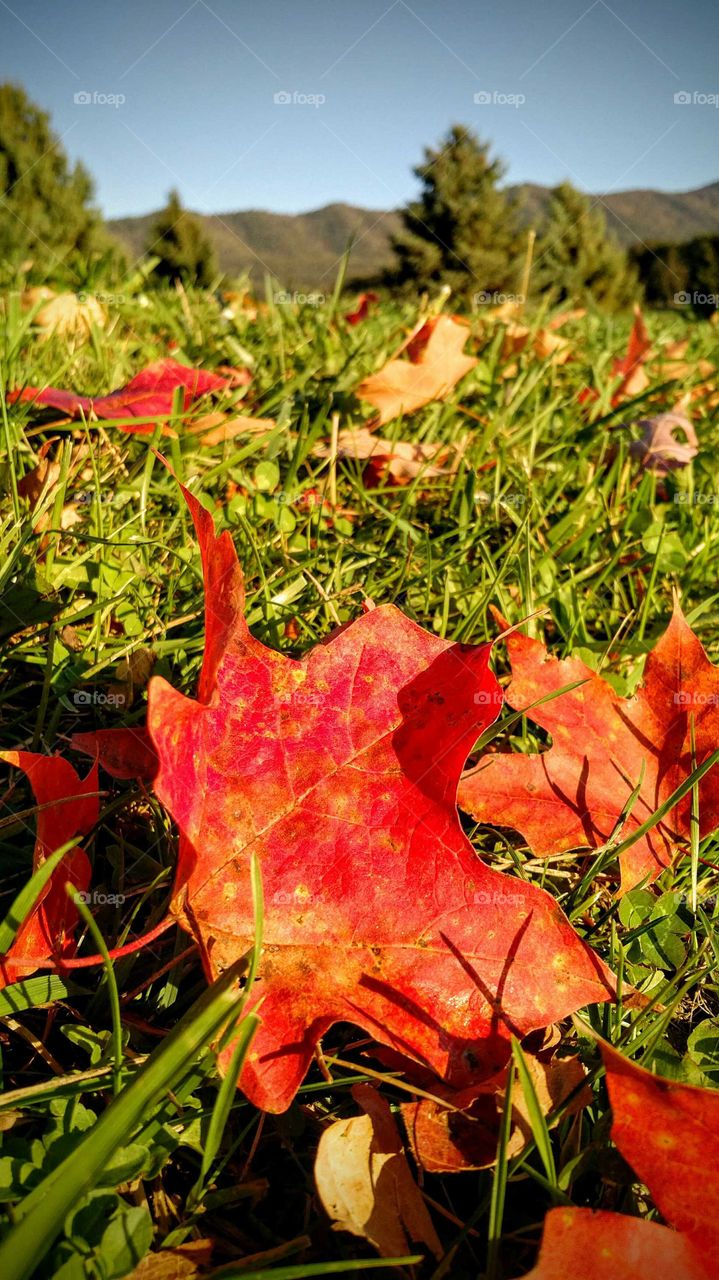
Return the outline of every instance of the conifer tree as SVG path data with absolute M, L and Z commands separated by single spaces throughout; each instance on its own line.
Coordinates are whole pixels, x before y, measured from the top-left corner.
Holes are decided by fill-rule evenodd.
M 456 300 L 470 302 L 473 296 L 512 288 L 515 284 L 519 257 L 514 207 L 498 187 L 504 173 L 501 161 L 490 157 L 488 144 L 481 141 L 465 126 L 454 125 L 438 149 L 426 149 L 423 163 L 414 170 L 422 185 L 419 198 L 402 211 L 403 228 L 391 241 L 397 260 L 396 269 L 387 274 L 387 283 L 422 290 L 449 285 Z
M 146 252 L 160 259 L 154 269 L 154 276 L 170 282 L 179 281 L 204 287 L 210 285 L 217 272 L 217 261 L 214 248 L 198 217 L 183 208 L 178 192 L 174 190 L 169 193 L 167 205 L 157 216 L 152 226 Z
M 553 188 L 546 224 L 538 241 L 532 277 L 533 287 L 548 292 L 557 303 L 591 302 L 607 310 L 620 309 L 637 300 L 640 292 L 637 272 L 624 250 L 608 231 L 604 214 L 599 207 L 593 207 L 590 199 L 566 181 Z
M 81 258 L 85 267 L 92 255 L 106 252 L 110 243 L 98 211 L 93 205 L 93 184 L 82 164 L 70 165 L 57 137 L 51 129 L 48 115 L 33 104 L 21 87 L 6 82 L 0 86 L 0 257 L 6 274 L 23 263 L 33 267 L 36 275 L 61 274 L 63 265 L 72 267 L 74 260 Z

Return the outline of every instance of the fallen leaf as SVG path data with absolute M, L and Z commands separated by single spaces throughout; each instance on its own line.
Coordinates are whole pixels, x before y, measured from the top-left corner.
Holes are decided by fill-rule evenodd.
M 206 1273 L 212 1262 L 213 1242 L 210 1238 L 185 1242 L 172 1248 L 166 1248 L 147 1254 L 130 1274 L 126 1280 L 191 1280 Z
M 139 419 L 168 417 L 172 411 L 175 389 L 184 387 L 184 410 L 186 411 L 194 400 L 208 393 L 228 389 L 227 380 L 212 373 L 187 367 L 170 358 L 163 358 L 149 365 L 134 376 L 126 386 L 103 397 L 83 397 L 71 392 L 50 387 L 45 388 L 29 387 L 8 394 L 10 401 L 27 401 L 57 409 L 71 416 L 93 413 L 99 419 Z M 156 423 L 145 421 L 125 421 L 117 428 L 129 434 L 152 434 Z M 173 434 L 169 427 L 165 426 L 162 434 Z
M 556 1209 L 547 1214 L 538 1264 L 524 1280 L 560 1280 L 576 1274 L 591 1280 L 672 1280 L 715 1280 L 719 1269 L 719 1093 L 657 1077 L 603 1042 L 601 1048 L 613 1118 L 611 1135 L 622 1155 L 648 1189 L 659 1211 L 674 1230 L 656 1223 L 608 1212 L 594 1213 L 585 1209 Z
M 428 1172 L 458 1172 L 489 1167 L 495 1163 L 501 1118 L 507 1083 L 507 1068 L 490 1079 L 462 1090 L 453 1091 L 439 1083 L 422 1082 L 425 1090 L 439 1095 L 447 1105 L 425 1098 L 400 1106 L 415 1160 Z M 542 1113 L 546 1116 L 562 1104 L 583 1082 L 587 1074 L 578 1058 L 554 1059 L 544 1062 L 529 1054 L 524 1054 Z M 514 1089 L 512 1109 L 512 1127 L 507 1148 L 507 1157 L 512 1158 L 523 1150 L 532 1135 L 529 1111 L 521 1087 Z M 591 1101 L 591 1091 L 579 1090 L 564 1115 L 574 1115 Z
M 115 679 L 108 687 L 108 692 L 116 700 L 115 704 L 127 711 L 132 706 L 138 693 L 146 687 L 152 672 L 157 656 L 153 651 L 141 645 L 117 666 L 115 672 Z
M 200 437 L 200 445 L 211 446 L 232 440 L 241 435 L 253 435 L 269 433 L 276 425 L 275 419 L 232 416 L 217 411 L 208 414 L 188 425 L 185 433 Z
M 354 326 L 367 318 L 370 310 L 370 306 L 378 301 L 378 295 L 372 291 L 361 293 L 358 298 L 356 306 L 352 312 L 345 314 L 345 319 L 347 323 Z
M 357 395 L 371 404 L 378 410 L 376 425 L 381 426 L 401 414 L 408 415 L 431 401 L 444 399 L 454 387 L 477 363 L 476 358 L 463 354 L 463 348 L 469 336 L 468 326 L 452 317 L 441 315 L 427 321 L 405 347 L 409 360 L 392 359 L 379 371 L 364 380 L 357 389 Z
M 542 857 L 582 848 L 596 849 L 608 840 L 644 766 L 645 772 L 641 790 L 623 833 L 626 837 L 649 817 L 692 771 L 690 716 L 694 718 L 697 765 L 707 758 L 719 742 L 719 674 L 676 605 L 670 625 L 646 660 L 643 683 L 634 697 L 625 699 L 577 657 L 560 660 L 550 656 L 542 643 L 515 632 L 506 639 L 512 667 L 512 681 L 504 696 L 517 711 L 580 680 L 583 685 L 527 712 L 527 717 L 552 735 L 553 747 L 539 755 L 501 754 L 487 756 L 460 782 L 459 805 L 477 821 L 498 824 L 520 831 L 536 856 Z M 688 843 L 691 805 L 689 796 L 620 857 L 622 893 L 647 877 L 650 884 Z M 702 837 L 719 825 L 719 771 L 710 771 L 698 785 Z
M 81 779 L 69 762 L 58 756 L 49 757 L 24 751 L 5 751 L 0 757 L 26 774 L 38 806 L 33 872 L 37 871 L 49 855 L 74 837 L 87 834 L 96 823 L 99 811 L 97 766 L 93 765 L 86 778 Z M 74 946 L 73 934 L 78 918 L 77 910 L 65 893 L 65 882 L 70 882 L 80 891 L 87 890 L 91 872 L 87 855 L 79 846 L 68 851 L 50 879 L 33 911 L 18 931 L 8 952 L 0 958 L 0 987 L 15 982 L 37 971 L 39 958 L 57 959 L 72 953 Z
M 45 339 L 55 333 L 61 335 L 88 335 L 94 326 L 103 327 L 107 319 L 105 310 L 94 296 L 85 294 L 79 296 L 73 293 L 56 294 L 45 286 L 26 290 L 21 296 L 21 305 L 26 311 L 42 303 L 33 317 L 33 323 L 43 330 Z
M 366 427 L 354 429 L 344 429 L 338 433 L 336 457 L 370 461 L 372 465 L 371 480 L 379 480 L 388 474 L 396 483 L 405 483 L 420 474 L 429 478 L 446 474 L 443 468 L 429 463 L 430 459 L 436 457 L 442 448 L 440 444 L 413 443 L 402 441 L 391 441 L 378 436 Z M 327 442 L 320 442 L 313 450 L 314 456 L 326 458 L 331 455 L 331 445 Z
M 158 676 L 148 689 L 148 733 L 160 762 L 153 789 L 180 829 L 180 849 L 172 911 L 199 944 L 208 980 L 248 950 L 254 934 L 249 854 L 259 858 L 264 886 L 264 950 L 259 972 L 263 1016 L 240 1080 L 247 1096 L 261 1109 L 284 1111 L 302 1082 L 320 1037 L 336 1021 L 350 1021 L 427 1065 L 457 1087 L 481 1071 L 489 1075 L 508 1060 L 510 1034 L 548 1025 L 587 1003 L 612 998 L 612 977 L 597 956 L 580 940 L 549 894 L 484 866 L 462 831 L 455 805 L 457 782 L 467 755 L 481 730 L 497 715 L 500 698 L 489 664 L 490 646 L 455 645 L 420 629 L 393 606 L 379 606 L 343 628 L 299 661 L 266 648 L 250 634 L 244 616 L 244 580 L 229 533 L 216 536 L 211 515 L 185 490 L 201 546 L 205 581 L 206 641 L 197 701 L 180 693 Z M 121 771 L 124 748 L 143 751 L 141 740 L 98 733 L 74 742 Z
M 682 1235 L 658 1223 L 605 1211 L 596 1212 L 585 1208 L 555 1208 L 545 1216 L 541 1247 L 537 1264 L 522 1280 L 569 1280 L 579 1276 L 583 1280 L 712 1280 L 689 1243 Z
M 684 414 L 676 412 L 666 412 L 651 418 L 641 420 L 637 425 L 641 432 L 641 438 L 632 442 L 630 446 L 630 454 L 641 461 L 644 468 L 661 474 L 688 465 L 698 452 L 698 440 L 693 424 Z M 683 433 L 685 439 L 679 438 L 679 433 Z
M 360 1084 L 353 1087 L 352 1096 L 366 1114 L 333 1122 L 321 1135 L 315 1162 L 315 1180 L 320 1199 L 336 1230 L 344 1230 L 369 1241 L 383 1257 L 401 1257 L 417 1244 L 424 1244 L 437 1259 L 444 1251 L 422 1197 L 409 1168 L 389 1105 L 372 1085 Z
M 634 322 L 629 338 L 625 356 L 614 360 L 611 367 L 610 380 L 621 379 L 612 394 L 611 403 L 612 407 L 616 407 L 625 400 L 640 395 L 650 384 L 644 366 L 651 350 L 651 344 L 640 306 L 634 305 Z M 599 399 L 598 392 L 593 388 L 585 387 L 579 397 L 580 402 Z

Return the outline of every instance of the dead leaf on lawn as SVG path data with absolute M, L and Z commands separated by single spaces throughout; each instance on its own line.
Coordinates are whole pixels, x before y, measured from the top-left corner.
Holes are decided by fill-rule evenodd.
M 353 1087 L 352 1096 L 366 1114 L 334 1122 L 324 1132 L 320 1140 L 315 1165 L 315 1179 L 320 1199 L 336 1230 L 344 1230 L 369 1241 L 383 1257 L 397 1257 L 407 1254 L 412 1243 L 423 1243 L 438 1258 L 444 1253 L 424 1201 L 411 1173 L 389 1105 L 372 1085 L 360 1084 Z

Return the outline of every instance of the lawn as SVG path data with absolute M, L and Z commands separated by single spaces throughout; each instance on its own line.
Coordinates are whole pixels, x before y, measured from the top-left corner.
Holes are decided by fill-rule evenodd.
M 386 461 L 342 457 L 342 433 L 373 418 L 357 386 L 396 353 L 428 304 L 382 301 L 356 324 L 346 323 L 351 297 L 245 305 L 200 291 L 130 292 L 106 300 L 107 323 L 73 335 L 44 332 L 14 294 L 3 299 L 0 380 L 3 438 L 0 683 L 2 750 L 63 755 L 84 776 L 91 761 L 72 747 L 73 734 L 144 725 L 150 674 L 193 699 L 200 675 L 206 627 L 200 552 L 179 479 L 232 538 L 244 574 L 247 624 L 263 645 L 296 658 L 379 606 L 393 605 L 435 639 L 477 646 L 517 623 L 558 658 L 575 657 L 630 699 L 677 600 L 710 659 L 719 663 L 718 383 L 712 381 L 719 329 L 682 313 L 648 312 L 647 386 L 613 404 L 612 362 L 625 353 L 632 316 L 571 315 L 561 326 L 566 360 L 481 309 L 469 321 L 466 349 L 478 362 L 448 395 L 380 428 L 388 441 L 433 446 L 398 479 Z M 316 1148 L 333 1123 L 362 1115 L 354 1085 L 373 1085 L 389 1105 L 408 1152 L 406 1104 L 440 1088 L 348 1020 L 331 1026 L 291 1105 L 279 1115 L 261 1111 L 233 1086 L 256 1026 L 226 974 L 210 992 L 197 943 L 187 928 L 164 928 L 179 854 L 177 826 L 147 779 L 99 774 L 99 817 L 82 840 L 93 878 L 64 959 L 107 953 L 103 964 L 72 967 L 59 959 L 0 988 L 2 1280 L 142 1277 L 323 1275 L 366 1272 L 491 1280 L 523 1276 L 535 1263 L 545 1212 L 556 1206 L 591 1207 L 649 1220 L 672 1219 L 610 1139 L 610 1111 L 598 1036 L 660 1075 L 712 1092 L 719 1082 L 717 836 L 700 828 L 700 776 L 704 753 L 684 787 L 693 822 L 670 865 L 618 895 L 618 857 L 637 840 L 629 781 L 624 824 L 596 845 L 540 857 L 496 807 L 491 822 L 460 818 L 479 859 L 516 885 L 545 890 L 620 981 L 619 1000 L 579 1007 L 548 1035 L 558 1059 L 582 1062 L 589 1092 L 542 1107 L 526 1078 L 542 1036 L 524 1037 L 484 1129 L 494 1153 L 486 1168 L 442 1173 L 425 1170 L 410 1151 L 408 1167 L 440 1241 L 436 1257 L 407 1225 L 405 1262 L 390 1264 L 362 1236 L 334 1230 L 314 1186 Z M 128 434 L 114 419 L 67 415 L 8 394 L 22 387 L 59 386 L 97 397 L 124 385 L 145 365 L 166 355 L 194 369 L 219 370 L 233 385 L 184 411 L 181 395 L 149 434 Z M 39 813 L 23 772 L 2 765 L 2 952 L 34 901 L 16 901 L 30 877 Z M 681 403 L 696 425 L 699 451 L 689 464 L 661 473 L 641 455 L 638 422 Z M 527 701 L 479 730 L 471 761 L 546 750 L 552 734 L 526 715 Z M 254 877 L 256 930 L 268 927 L 277 904 L 261 890 L 272 872 L 258 860 Z M 511 1089 L 528 1113 L 524 1142 L 512 1141 L 506 1095 Z M 233 1038 L 241 1036 L 223 1088 L 214 1047 Z M 506 644 L 498 643 L 491 659 L 502 686 L 510 672 Z M 553 316 L 535 314 L 525 322 L 545 334 Z M 310 969 L 313 906 L 311 894 L 305 913 Z M 149 941 L 124 955 L 115 952 L 149 933 Z M 163 1270 L 152 1252 L 173 1250 Z

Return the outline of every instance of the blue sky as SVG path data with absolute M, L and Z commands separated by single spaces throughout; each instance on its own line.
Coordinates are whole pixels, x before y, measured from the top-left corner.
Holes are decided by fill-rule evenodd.
M 411 169 L 454 121 L 471 124 L 508 163 L 507 180 L 553 183 L 567 177 L 587 191 L 607 191 L 639 186 L 681 191 L 719 179 L 719 109 L 705 98 L 719 94 L 719 7 L 714 0 L 544 0 L 361 0 L 264 0 L 0 0 L 0 79 L 18 81 L 48 111 L 69 155 L 82 159 L 95 177 L 98 201 L 108 217 L 158 208 L 171 185 L 178 187 L 186 205 L 205 211 L 257 208 L 294 212 L 341 200 L 376 209 L 400 205 L 416 190 Z M 690 94 L 690 103 L 674 103 L 679 92 Z

